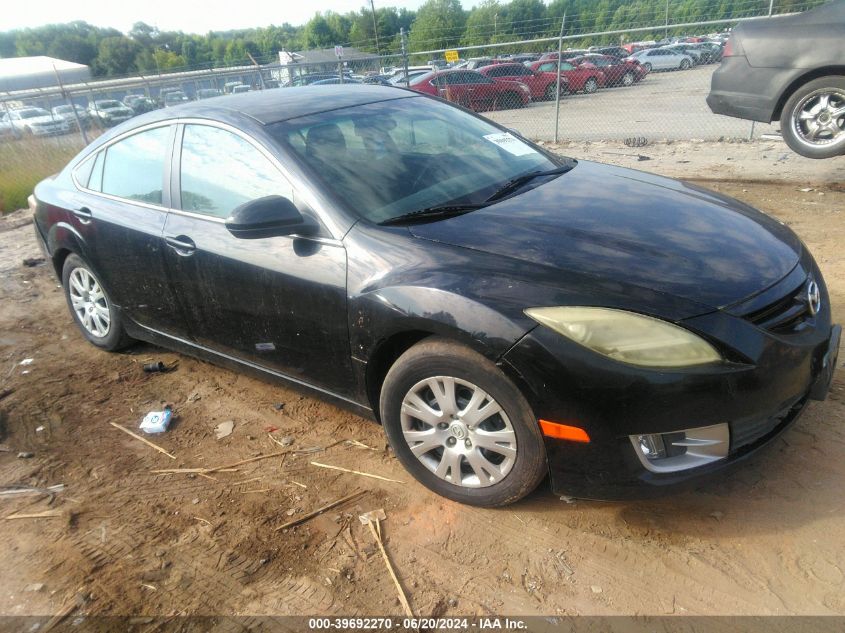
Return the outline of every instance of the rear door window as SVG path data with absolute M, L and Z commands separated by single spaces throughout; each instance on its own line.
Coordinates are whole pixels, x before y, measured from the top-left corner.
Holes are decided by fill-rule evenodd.
M 164 168 L 168 155 L 171 126 L 164 126 L 140 132 L 115 143 L 107 148 L 102 173 L 102 192 L 130 200 L 158 205 L 163 204 Z

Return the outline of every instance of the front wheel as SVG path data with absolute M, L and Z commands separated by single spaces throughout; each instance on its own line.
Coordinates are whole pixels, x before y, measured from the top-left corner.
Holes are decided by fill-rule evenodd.
M 545 100 L 550 101 L 554 101 L 556 98 L 556 94 L 557 86 L 556 82 L 552 82 L 554 83 L 549 84 L 545 90 Z M 565 93 L 565 88 L 563 82 L 561 82 L 560 93 L 562 97 Z
M 438 494 L 459 502 L 488 507 L 502 506 L 517 501 L 535 488 L 546 473 L 546 455 L 541 433 L 530 407 L 518 389 L 491 361 L 473 350 L 444 339 L 430 338 L 414 346 L 398 359 L 385 377 L 380 400 L 381 417 L 389 443 L 403 466 L 421 483 Z
M 682 59 L 680 63 L 679 68 L 681 70 L 685 70 L 689 69 L 691 65 L 689 60 L 685 59 Z
M 784 104 L 780 120 L 782 136 L 789 147 L 798 154 L 812 159 L 823 159 L 845 154 L 845 76 L 826 76 L 809 82 L 794 92 Z
M 648 72 L 650 73 L 651 72 L 653 68 L 651 63 L 647 62 L 643 64 L 644 69 Z
M 586 82 L 584 86 L 584 93 L 595 93 L 598 88 L 598 83 L 595 77 L 590 77 Z
M 108 351 L 115 351 L 130 345 L 132 340 L 124 331 L 118 314 L 101 283 L 88 264 L 77 255 L 71 254 L 65 259 L 62 276 L 62 283 L 67 303 L 74 320 L 86 339 L 94 345 Z
M 635 79 L 634 74 L 629 71 L 624 74 L 622 78 L 622 82 L 623 86 L 630 86 L 634 83 Z

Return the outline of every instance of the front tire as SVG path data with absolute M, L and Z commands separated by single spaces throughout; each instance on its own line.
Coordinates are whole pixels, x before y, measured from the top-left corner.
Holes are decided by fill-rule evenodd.
M 98 278 L 93 272 L 90 266 L 76 254 L 70 254 L 65 261 L 62 273 L 62 284 L 68 307 L 75 322 L 86 339 L 94 345 L 107 351 L 116 351 L 131 344 L 132 340 L 125 332 L 120 321 L 120 316 Z
M 648 62 L 642 65 L 649 74 L 653 69 L 652 64 Z
M 524 104 L 520 96 L 513 92 L 508 92 L 501 95 L 497 100 L 495 110 L 502 110 L 522 108 Z
M 490 507 L 502 506 L 515 502 L 536 488 L 547 471 L 545 450 L 540 430 L 529 405 L 518 389 L 493 363 L 477 352 L 445 339 L 429 338 L 416 345 L 402 355 L 390 369 L 383 384 L 380 400 L 381 417 L 389 443 L 403 466 L 421 483 L 438 494 L 461 503 Z
M 635 78 L 632 72 L 628 71 L 623 75 L 622 80 L 622 85 L 627 87 L 633 85 Z
M 595 93 L 598 88 L 598 82 L 595 77 L 590 77 L 585 83 L 584 88 L 584 92 L 590 94 Z
M 679 68 L 681 70 L 685 70 L 689 69 L 691 65 L 689 60 L 685 59 L 682 59 L 680 63 Z
M 845 76 L 824 76 L 807 83 L 796 90 L 789 98 L 784 105 L 780 119 L 782 136 L 789 147 L 798 154 L 812 159 L 825 159 L 845 154 Z

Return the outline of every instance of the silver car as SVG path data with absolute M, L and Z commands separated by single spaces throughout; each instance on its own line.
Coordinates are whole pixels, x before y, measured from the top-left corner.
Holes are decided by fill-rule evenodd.
M 691 68 L 694 64 L 693 59 L 688 55 L 680 53 L 670 48 L 652 48 L 639 51 L 628 58 L 637 61 L 645 68 L 649 71 L 656 70 L 673 70 L 677 69 L 684 70 Z
M 50 112 L 42 108 L 32 107 L 20 108 L 22 109 L 12 110 L 9 114 L 9 119 L 12 126 L 18 134 L 26 136 L 43 136 L 67 133 L 71 129 L 69 124 L 62 119 L 54 118 Z

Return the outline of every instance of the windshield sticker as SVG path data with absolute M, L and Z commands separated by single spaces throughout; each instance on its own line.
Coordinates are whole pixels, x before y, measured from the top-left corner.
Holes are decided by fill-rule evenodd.
M 485 134 L 483 138 L 510 153 L 516 156 L 523 156 L 528 154 L 537 153 L 534 149 L 509 133 Z

